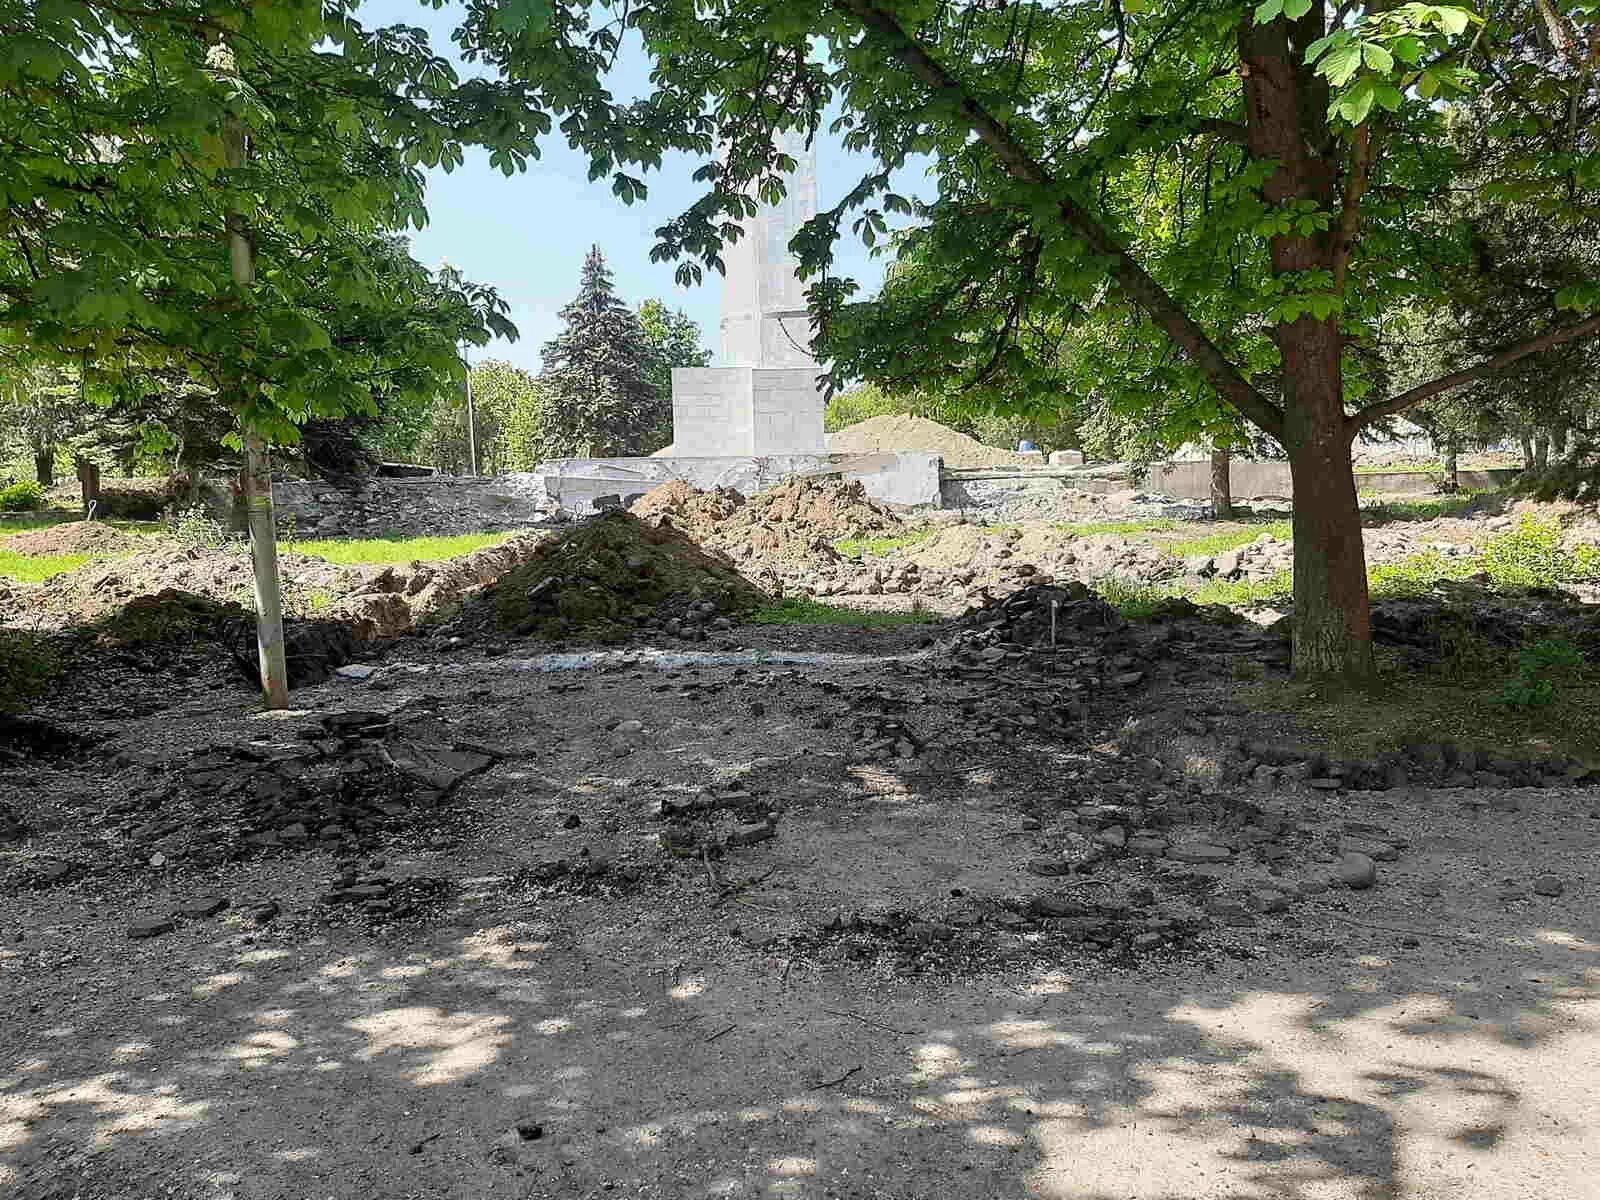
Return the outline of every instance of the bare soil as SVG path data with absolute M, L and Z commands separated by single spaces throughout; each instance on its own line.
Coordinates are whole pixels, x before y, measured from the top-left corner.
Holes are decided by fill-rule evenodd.
M 1229 638 L 1266 636 L 1196 623 L 1134 628 L 1092 624 L 1088 608 L 1055 652 L 971 640 L 909 658 L 918 630 L 852 631 L 845 649 L 869 661 L 539 673 L 478 649 L 403 639 L 367 678 L 296 690 L 290 714 L 258 714 L 245 686 L 167 684 L 169 707 L 142 717 L 89 714 L 56 694 L 39 711 L 73 736 L 0 765 L 22 839 L 0 847 L 0 1187 L 24 1200 L 153 1198 L 755 1196 L 926 1198 L 1585 1197 L 1600 1194 L 1600 895 L 1600 791 L 1552 772 L 1545 787 L 1347 788 L 1327 761 L 1256 775 L 1241 760 L 1266 733 L 1231 697 Z M 454 749 L 461 771 L 430 804 L 397 790 L 390 822 L 250 842 L 239 822 L 276 811 L 254 791 L 274 779 L 327 788 L 419 739 Z M 1373 888 L 1326 887 L 1354 844 L 1378 856 Z M 1160 858 L 1114 843 L 1113 827 L 1167 844 Z M 730 645 L 799 632 L 736 629 Z

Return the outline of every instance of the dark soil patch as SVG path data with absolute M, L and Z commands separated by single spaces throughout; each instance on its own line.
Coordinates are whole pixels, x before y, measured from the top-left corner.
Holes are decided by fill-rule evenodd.
M 530 561 L 506 573 L 466 604 L 454 625 L 464 630 L 549 638 L 573 638 L 605 643 L 624 641 L 644 625 L 671 621 L 701 623 L 752 609 L 770 600 L 724 559 L 703 549 L 686 535 L 666 525 L 654 527 L 623 511 L 610 511 L 585 522 L 563 535 L 540 544 Z

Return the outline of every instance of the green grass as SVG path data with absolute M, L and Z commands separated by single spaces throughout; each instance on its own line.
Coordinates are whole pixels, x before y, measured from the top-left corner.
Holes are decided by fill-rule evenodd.
M 836 551 L 848 557 L 859 559 L 866 554 L 883 557 L 902 549 L 922 543 L 936 535 L 936 529 L 912 530 L 902 535 L 889 537 L 854 539 L 841 539 L 833 544 Z
M 1393 500 L 1363 505 L 1363 516 L 1383 522 L 1396 521 L 1427 521 L 1468 511 L 1487 497 L 1499 494 L 1491 492 L 1463 492 L 1415 500 Z
M 1536 707 L 1520 707 L 1502 702 L 1506 663 L 1487 668 L 1472 678 L 1456 679 L 1402 667 L 1388 652 L 1380 652 L 1381 675 L 1368 687 L 1349 687 L 1275 680 L 1236 688 L 1235 698 L 1255 712 L 1281 714 L 1333 756 L 1368 758 L 1412 744 L 1436 744 L 1446 742 L 1511 756 L 1565 754 L 1588 758 L 1600 756 L 1600 682 L 1591 668 L 1583 677 L 1562 683 L 1555 703 Z
M 1149 518 L 1151 519 L 1078 523 L 1058 523 L 1051 527 L 1072 536 L 1084 536 L 1139 533 L 1146 532 L 1166 532 L 1180 528 L 1180 522 L 1170 518 Z
M 1285 570 L 1263 580 L 1244 579 L 1233 582 L 1210 580 L 1187 594 L 1187 598 L 1199 605 L 1221 604 L 1230 607 L 1245 607 L 1274 603 L 1290 598 L 1293 591 L 1292 571 Z
M 1275 521 L 1245 529 L 1221 532 L 1165 545 L 1163 549 L 1176 557 L 1182 558 L 1194 556 L 1219 554 L 1256 541 L 1263 534 L 1269 534 L 1281 541 L 1292 541 L 1291 523 L 1287 521 Z
M 25 583 L 40 583 L 52 577 L 78 568 L 93 560 L 96 556 L 85 554 L 40 555 L 24 555 L 0 548 L 0 575 Z
M 463 556 L 484 548 L 502 543 L 516 535 L 512 532 L 455 535 L 447 537 L 390 537 L 362 540 L 313 540 L 284 542 L 280 547 L 283 551 L 320 558 L 338 564 L 400 564 L 416 561 L 437 561 Z
M 925 610 L 897 611 L 868 611 L 826 604 L 808 599 L 792 598 L 754 610 L 746 619 L 752 624 L 773 625 L 819 625 L 873 628 L 936 623 L 942 618 Z
M 1092 585 L 1095 592 L 1108 604 L 1128 620 L 1148 620 L 1156 614 L 1162 602 L 1178 594 L 1174 589 L 1145 584 L 1115 576 L 1111 576 L 1100 579 Z

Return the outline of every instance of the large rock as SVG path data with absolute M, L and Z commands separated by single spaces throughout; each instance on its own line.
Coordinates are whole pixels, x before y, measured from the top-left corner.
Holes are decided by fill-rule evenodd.
M 1338 877 L 1346 886 L 1354 890 L 1364 890 L 1373 886 L 1377 877 L 1377 868 L 1373 859 L 1362 853 L 1347 853 L 1341 859 L 1337 868 Z

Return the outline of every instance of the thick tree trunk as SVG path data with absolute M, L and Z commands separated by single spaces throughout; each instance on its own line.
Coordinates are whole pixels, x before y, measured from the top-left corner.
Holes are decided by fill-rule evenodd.
M 1371 641 L 1370 610 L 1360 511 L 1351 456 L 1352 427 L 1343 414 L 1339 331 L 1333 322 L 1303 318 L 1279 329 L 1278 341 L 1284 357 L 1286 447 L 1293 487 L 1294 597 L 1292 665 L 1296 676 L 1369 677 L 1375 670 Z
M 54 473 L 55 447 L 51 446 L 35 450 L 34 456 L 35 472 L 37 482 L 43 487 L 47 488 L 54 485 L 55 480 Z
M 1544 431 L 1539 431 L 1535 436 L 1534 442 L 1533 465 L 1536 470 L 1542 472 L 1548 468 L 1550 444 L 1549 435 Z
M 1523 457 L 1523 471 L 1531 471 L 1534 467 L 1534 446 L 1530 435 L 1525 432 L 1519 434 L 1519 438 Z
M 1558 460 L 1565 456 L 1568 443 L 1568 432 L 1566 426 L 1554 426 L 1551 431 L 1551 451 Z
M 1210 460 L 1210 499 L 1214 518 L 1218 520 L 1230 519 L 1234 516 L 1231 494 L 1231 452 L 1226 449 L 1214 447 L 1211 451 Z
M 1446 438 L 1443 450 L 1443 477 L 1442 490 L 1447 493 L 1454 493 L 1459 490 L 1458 467 L 1458 450 L 1457 441 L 1454 437 Z

